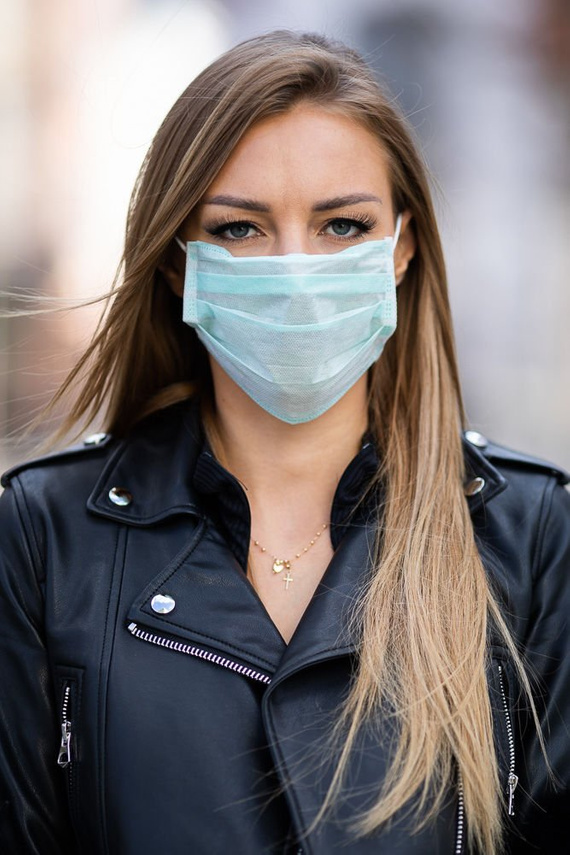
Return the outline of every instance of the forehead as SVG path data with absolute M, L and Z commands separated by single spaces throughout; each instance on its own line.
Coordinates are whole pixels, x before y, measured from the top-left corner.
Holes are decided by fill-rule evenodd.
M 310 104 L 301 104 L 286 113 L 263 120 L 247 131 L 210 187 L 208 194 L 223 192 L 249 197 L 264 198 L 268 196 L 278 197 L 284 202 L 296 198 L 350 195 L 357 190 L 361 192 L 372 191 L 384 198 L 390 194 L 388 161 L 380 142 L 369 129 L 354 119 L 333 110 Z

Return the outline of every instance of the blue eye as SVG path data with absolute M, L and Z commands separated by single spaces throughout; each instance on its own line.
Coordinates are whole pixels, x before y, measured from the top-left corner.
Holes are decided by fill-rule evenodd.
M 347 236 L 351 231 L 354 226 L 351 222 L 344 220 L 337 220 L 330 224 L 332 231 L 338 236 Z
M 246 221 L 226 221 L 209 226 L 205 226 L 205 231 L 212 235 L 229 242 L 234 241 L 243 240 L 254 236 L 259 233 L 258 229 L 251 223 Z
M 239 239 L 245 238 L 248 234 L 251 227 L 248 223 L 242 222 L 236 222 L 228 226 L 226 230 L 232 238 Z
M 334 237 L 349 239 L 356 239 L 372 229 L 376 224 L 375 220 L 365 214 L 364 216 L 340 218 L 336 218 L 329 221 L 324 228 L 325 232 Z

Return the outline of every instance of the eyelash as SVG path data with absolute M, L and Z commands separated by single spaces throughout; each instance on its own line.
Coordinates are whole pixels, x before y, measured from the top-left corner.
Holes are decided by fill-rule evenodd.
M 372 215 L 361 213 L 356 213 L 341 217 L 337 217 L 333 218 L 326 223 L 323 228 L 326 228 L 335 223 L 341 222 L 357 227 L 359 230 L 358 234 L 350 236 L 330 235 L 329 236 L 341 241 L 359 240 L 365 234 L 374 229 L 377 224 L 376 220 Z
M 358 228 L 360 233 L 351 236 L 327 235 L 334 239 L 345 242 L 357 240 L 370 231 L 376 226 L 377 222 L 375 218 L 367 214 L 354 213 L 343 217 L 336 217 L 332 218 L 323 225 L 322 231 L 335 223 L 345 223 Z M 232 226 L 245 226 L 256 229 L 258 228 L 255 224 L 248 220 L 237 220 L 229 217 L 218 221 L 215 223 L 204 227 L 205 231 L 209 234 L 216 237 L 220 240 L 229 243 L 234 243 L 251 239 L 254 235 L 247 236 L 243 238 L 227 237 L 223 234 Z
M 209 234 L 229 242 L 233 242 L 245 239 L 233 238 L 228 238 L 224 237 L 223 232 L 227 231 L 232 226 L 245 226 L 257 228 L 254 224 L 246 220 L 238 220 L 230 218 L 220 220 L 213 224 L 208 226 L 204 226 L 204 230 Z

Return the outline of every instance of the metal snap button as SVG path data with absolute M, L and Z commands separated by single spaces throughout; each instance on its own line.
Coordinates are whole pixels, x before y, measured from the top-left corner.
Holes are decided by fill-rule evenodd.
M 476 431 L 472 430 L 467 430 L 465 433 L 465 439 L 473 445 L 479 448 L 485 448 L 488 444 L 487 438 L 480 433 Z
M 127 506 L 131 504 L 133 498 L 130 492 L 123 488 L 119 487 L 112 487 L 108 494 L 108 497 L 111 502 L 118 506 Z
M 156 594 L 151 601 L 151 607 L 156 613 L 163 614 L 169 614 L 175 607 L 175 602 L 174 598 L 166 594 Z
M 103 442 L 107 438 L 107 434 L 103 432 L 95 433 L 86 437 L 83 442 L 84 446 L 98 445 Z
M 465 485 L 464 490 L 465 496 L 470 497 L 476 495 L 481 492 L 484 488 L 486 484 L 485 480 L 481 477 L 476 477 Z

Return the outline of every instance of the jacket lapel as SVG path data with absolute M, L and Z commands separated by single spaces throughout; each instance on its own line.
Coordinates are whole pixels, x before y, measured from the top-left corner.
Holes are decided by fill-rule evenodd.
M 352 611 L 370 574 L 370 559 L 374 546 L 374 526 L 361 523 L 348 528 L 329 565 L 281 660 L 274 682 L 281 681 L 299 669 L 327 659 L 354 653 L 357 647 L 358 640 L 351 621 Z
M 270 677 L 277 669 L 286 645 L 232 553 L 221 536 L 209 523 L 201 521 L 183 549 L 166 567 L 158 572 L 132 602 L 127 615 L 127 621 L 165 637 L 190 642 L 205 650 L 220 653 L 234 661 L 254 667 Z M 153 599 L 157 597 L 167 598 L 172 610 L 167 613 L 158 613 L 153 606 Z

